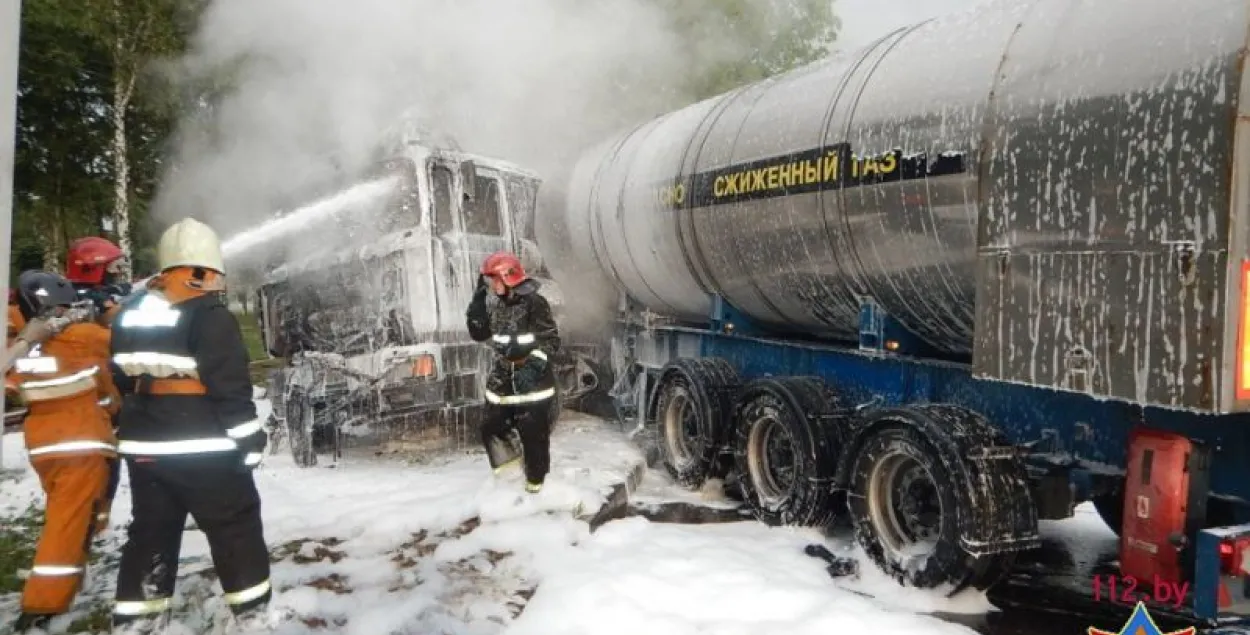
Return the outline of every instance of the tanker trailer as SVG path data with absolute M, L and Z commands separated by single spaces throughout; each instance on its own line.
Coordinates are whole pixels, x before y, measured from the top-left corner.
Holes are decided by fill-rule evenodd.
M 616 372 L 639 388 L 616 393 L 651 431 L 673 478 L 693 488 L 714 477 L 735 485 L 758 519 L 769 523 L 822 526 L 847 518 L 869 557 L 903 583 L 924 587 L 986 588 L 1002 580 L 1020 554 L 1039 546 L 1038 520 L 1070 517 L 1076 504 L 1090 500 L 1120 537 L 1120 575 L 1191 583 L 1186 609 L 1202 620 L 1250 616 L 1243 579 L 1250 569 L 1250 502 L 1250 329 L 1245 318 L 1250 272 L 1250 119 L 1243 65 L 1250 14 L 1246 0 L 1190 0 L 1180 12 L 1173 0 L 1010 0 L 898 30 L 861 49 L 743 87 L 647 121 L 587 151 L 571 170 L 563 213 L 572 261 L 612 282 L 620 293 Z

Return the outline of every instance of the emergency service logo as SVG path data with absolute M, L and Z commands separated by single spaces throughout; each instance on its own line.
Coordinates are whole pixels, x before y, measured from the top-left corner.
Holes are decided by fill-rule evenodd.
M 1091 626 L 1087 630 L 1087 635 L 1195 635 L 1196 627 L 1191 627 L 1166 633 L 1162 632 L 1155 623 L 1144 603 L 1139 600 L 1133 613 L 1118 632 L 1099 629 Z

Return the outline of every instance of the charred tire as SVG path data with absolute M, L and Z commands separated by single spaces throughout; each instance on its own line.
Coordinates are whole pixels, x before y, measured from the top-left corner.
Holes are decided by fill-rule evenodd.
M 949 586 L 951 596 L 970 586 L 982 591 L 1001 579 L 1009 570 L 1018 552 L 1038 545 L 1036 512 L 1025 483 L 1023 466 L 997 431 L 969 412 L 947 406 L 924 406 L 888 411 L 871 424 L 848 457 L 848 506 L 858 543 L 881 569 L 903 584 L 923 588 Z M 972 555 L 964 546 L 969 539 L 985 551 Z M 999 540 L 1001 544 L 981 544 Z
M 313 446 L 313 411 L 311 401 L 301 393 L 292 392 L 285 403 L 286 409 L 286 423 L 288 444 L 294 461 L 297 466 L 304 467 L 316 466 L 317 460 L 316 453 Z
M 728 470 L 728 462 L 720 460 L 727 443 L 727 426 L 738 384 L 737 371 L 722 359 L 707 359 L 681 359 L 670 363 L 662 372 L 656 391 L 653 411 L 657 425 L 657 435 L 664 466 L 674 481 L 687 488 L 697 489 L 709 478 L 723 477 Z
M 735 410 L 735 428 L 734 453 L 738 487 L 744 500 L 758 520 L 770 525 L 793 525 L 825 527 L 831 523 L 839 509 L 832 484 L 839 448 L 835 438 L 823 425 L 838 425 L 832 417 L 832 406 L 829 391 L 818 378 L 793 378 L 756 380 L 746 386 Z

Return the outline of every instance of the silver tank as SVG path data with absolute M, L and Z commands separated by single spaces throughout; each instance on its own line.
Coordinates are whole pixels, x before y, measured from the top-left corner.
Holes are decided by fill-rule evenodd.
M 762 325 L 831 338 L 855 338 L 861 297 L 870 296 L 907 328 L 944 354 L 972 357 L 978 375 L 1188 407 L 1211 407 L 1231 385 L 1216 361 L 1227 355 L 1230 253 L 1246 254 L 1245 237 L 1229 235 L 1230 219 L 1242 219 L 1247 206 L 1232 199 L 1234 174 L 1246 172 L 1234 144 L 1248 22 L 1248 0 L 1008 0 L 896 31 L 864 48 L 666 114 L 604 142 L 582 156 L 569 179 L 564 215 L 574 264 L 597 269 L 627 294 L 656 312 L 694 321 L 706 321 L 713 292 Z

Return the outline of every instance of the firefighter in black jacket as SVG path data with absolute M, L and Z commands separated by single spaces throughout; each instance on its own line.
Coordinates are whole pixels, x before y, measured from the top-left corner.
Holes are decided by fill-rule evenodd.
M 486 404 L 481 434 L 492 467 L 498 472 L 515 460 L 507 449 L 509 432 L 514 429 L 521 442 L 527 492 L 539 492 L 550 467 L 549 439 L 552 427 L 559 414 L 552 360 L 560 345 L 560 338 L 549 304 L 538 292 L 538 282 L 528 278 L 516 256 L 506 252 L 497 252 L 486 259 L 481 268 L 477 288 L 466 313 L 468 330 L 474 341 L 491 343 L 496 355 L 485 385 Z M 498 302 L 487 308 L 487 290 L 497 295 Z
M 259 496 L 251 472 L 260 462 L 267 440 L 253 402 L 247 352 L 236 320 L 224 303 L 224 269 L 217 235 L 206 225 L 187 218 L 171 227 L 162 236 L 157 250 L 162 272 L 143 291 L 125 300 L 113 323 L 112 365 L 123 403 L 119 419 L 118 452 L 125 458 L 130 479 L 133 517 L 121 558 L 113 622 L 129 632 L 159 632 L 169 613 L 185 520 L 189 513 L 206 536 L 226 602 L 244 628 L 267 626 L 270 597 L 269 556 L 263 533 Z

